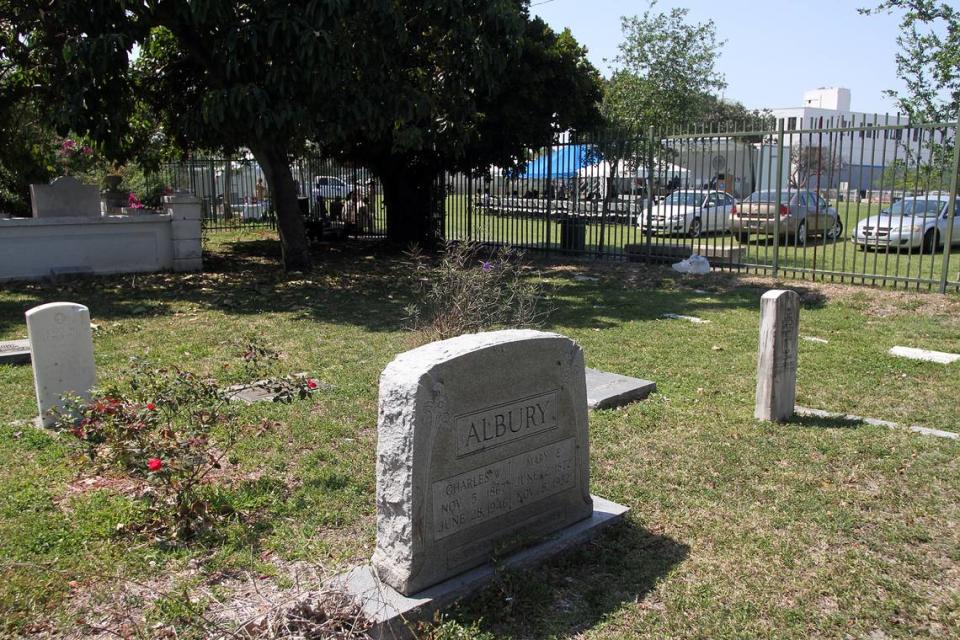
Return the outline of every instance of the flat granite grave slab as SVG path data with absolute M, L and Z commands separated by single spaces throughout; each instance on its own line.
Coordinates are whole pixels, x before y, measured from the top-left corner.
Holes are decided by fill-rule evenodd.
M 680 314 L 670 313 L 665 313 L 660 316 L 665 319 L 682 320 L 696 324 L 705 324 L 710 323 L 710 321 L 698 317 Z
M 31 359 L 31 353 L 29 340 L 25 339 L 21 340 L 0 341 L 0 364 L 16 364 L 29 363 Z
M 943 364 L 950 364 L 960 360 L 960 354 L 956 354 L 922 349 L 899 346 L 895 346 L 889 350 L 889 354 L 893 356 L 923 361 L 932 362 Z
M 453 577 L 408 596 L 403 595 L 380 579 L 371 565 L 362 565 L 333 579 L 329 586 L 355 599 L 361 606 L 364 614 L 373 626 L 368 632 L 375 639 L 400 639 L 413 637 L 412 623 L 432 617 L 433 613 L 477 591 L 487 585 L 498 571 L 523 569 L 537 565 L 549 557 L 576 546 L 594 537 L 609 526 L 621 520 L 629 509 L 598 496 L 592 496 L 593 504 L 592 516 L 568 526 L 535 545 L 507 557 L 496 566 L 485 564 Z
M 916 425 L 905 425 L 885 420 L 865 417 L 804 407 L 797 405 L 795 409 L 796 415 L 812 417 L 835 419 L 895 429 L 904 429 L 920 434 L 956 440 L 960 439 L 960 433 L 938 430 Z
M 655 382 L 592 369 L 586 367 L 587 405 L 589 409 L 606 409 L 615 408 L 647 398 L 656 388 Z

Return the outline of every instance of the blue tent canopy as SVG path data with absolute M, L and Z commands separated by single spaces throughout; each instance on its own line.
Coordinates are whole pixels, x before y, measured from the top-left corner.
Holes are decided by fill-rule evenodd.
M 528 179 L 563 179 L 575 177 L 580 169 L 602 162 L 602 157 L 596 148 L 590 145 L 564 145 L 556 147 L 552 147 L 549 153 L 542 154 L 528 163 L 524 171 L 519 172 L 519 176 Z

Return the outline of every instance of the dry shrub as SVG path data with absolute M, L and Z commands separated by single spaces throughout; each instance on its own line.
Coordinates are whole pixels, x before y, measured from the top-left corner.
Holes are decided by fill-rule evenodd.
M 434 263 L 415 248 L 406 254 L 410 265 L 417 301 L 406 308 L 408 326 L 433 341 L 474 332 L 506 328 L 538 328 L 548 314 L 543 308 L 539 273 L 531 273 L 518 251 L 505 247 L 493 249 L 474 243 L 447 242 L 440 258 Z

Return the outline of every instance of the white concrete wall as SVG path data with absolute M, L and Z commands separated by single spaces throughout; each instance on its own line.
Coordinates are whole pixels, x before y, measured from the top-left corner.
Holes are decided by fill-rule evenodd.
M 34 280 L 68 273 L 106 274 L 162 271 L 166 270 L 189 271 L 202 269 L 200 214 L 199 202 L 191 196 L 175 195 L 165 197 L 165 213 L 130 216 L 107 216 L 96 218 L 46 218 L 0 219 L 0 281 L 19 280 Z

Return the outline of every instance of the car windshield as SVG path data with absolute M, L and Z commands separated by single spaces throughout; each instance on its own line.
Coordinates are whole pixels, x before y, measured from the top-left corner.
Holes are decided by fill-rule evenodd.
M 777 191 L 759 191 L 751 194 L 745 201 L 746 202 L 762 204 L 765 203 L 773 203 L 777 202 Z M 788 194 L 785 190 L 781 195 L 781 200 L 785 201 L 790 198 Z
M 942 208 L 943 204 L 941 201 L 929 200 L 908 199 L 897 202 L 886 208 L 881 211 L 881 215 L 896 216 L 901 216 L 933 217 L 938 215 Z
M 702 203 L 704 197 L 702 193 L 696 192 L 674 192 L 667 197 L 663 202 L 667 205 L 678 206 L 689 206 L 693 207 L 698 206 Z

